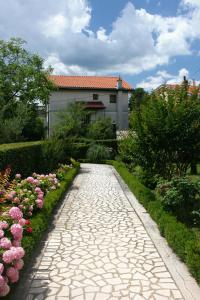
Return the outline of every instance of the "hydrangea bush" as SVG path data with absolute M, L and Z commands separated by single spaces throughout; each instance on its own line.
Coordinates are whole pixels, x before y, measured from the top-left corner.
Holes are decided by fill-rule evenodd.
M 43 208 L 44 200 L 44 196 L 51 190 L 57 189 L 60 185 L 58 180 L 56 174 L 40 175 L 35 173 L 30 177 L 22 179 L 20 174 L 16 174 L 14 179 L 10 180 L 10 170 L 8 167 L 5 171 L 0 173 L 0 297 L 6 296 L 9 293 L 11 284 L 17 282 L 19 279 L 19 272 L 23 267 L 24 264 L 23 259 L 25 252 L 21 244 L 22 239 L 24 235 L 31 234 L 34 229 L 30 226 L 31 224 L 29 218 Z M 60 167 L 59 174 L 62 178 L 62 172 L 66 172 L 67 167 Z

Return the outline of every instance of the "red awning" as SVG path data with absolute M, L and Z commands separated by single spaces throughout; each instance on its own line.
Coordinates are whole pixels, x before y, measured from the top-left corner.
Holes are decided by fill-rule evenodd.
M 91 101 L 93 102 L 89 101 L 91 102 L 85 102 L 85 108 L 88 109 L 105 109 L 106 108 L 102 102 L 98 101 L 99 102 Z

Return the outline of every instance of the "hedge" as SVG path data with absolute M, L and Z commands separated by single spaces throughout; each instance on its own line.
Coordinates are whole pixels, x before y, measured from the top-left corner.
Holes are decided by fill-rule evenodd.
M 83 138 L 79 138 L 77 139 L 72 141 L 68 139 L 65 139 L 65 143 L 72 142 L 73 153 L 73 157 L 76 159 L 84 159 L 86 158 L 86 154 L 91 144 L 98 144 L 103 145 L 112 149 L 116 155 L 117 151 L 118 153 L 118 142 L 116 139 L 98 140 L 94 140 Z
M 11 175 L 15 175 L 16 173 L 20 173 L 24 177 L 31 175 L 33 172 L 40 173 L 46 173 L 55 169 L 58 165 L 58 163 L 66 162 L 67 158 L 67 154 L 71 157 L 71 152 L 70 155 L 66 152 L 63 144 L 61 140 L 48 140 L 46 141 L 31 142 L 4 144 L 0 145 L 0 171 L 5 169 L 8 165 L 11 169 Z
M 33 232 L 29 235 L 23 237 L 22 242 L 22 246 L 25 250 L 26 255 L 25 256 L 25 261 L 28 260 L 38 242 L 46 229 L 48 228 L 50 219 L 52 215 L 53 210 L 60 200 L 62 199 L 77 173 L 78 173 L 80 166 L 78 165 L 72 169 L 68 171 L 64 178 L 61 182 L 60 188 L 49 192 L 45 197 L 44 201 L 44 205 L 41 211 L 35 215 L 30 219 L 31 223 L 31 227 L 33 228 Z
M 165 211 L 160 202 L 155 196 L 153 192 L 140 183 L 137 177 L 129 172 L 123 163 L 115 161 L 113 161 L 112 164 L 127 184 L 136 197 L 139 201 L 145 208 L 157 224 L 161 233 L 166 239 L 169 245 L 180 258 L 185 262 L 191 273 L 200 285 L 200 241 L 197 235 L 192 230 L 187 227 L 182 223 L 176 220 L 176 218 Z
M 11 166 L 12 174 L 20 173 L 24 176 L 28 176 L 34 172 L 39 172 L 40 170 L 42 147 L 43 142 L 27 142 L 23 143 L 9 144 L 4 144 L 0 145 L 0 170 L 4 170 L 7 166 Z

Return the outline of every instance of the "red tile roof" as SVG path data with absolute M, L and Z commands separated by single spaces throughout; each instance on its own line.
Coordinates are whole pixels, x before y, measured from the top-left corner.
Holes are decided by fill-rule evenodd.
M 116 89 L 118 77 L 113 77 L 93 76 L 71 76 L 55 75 L 51 75 L 50 78 L 57 87 L 64 88 L 68 88 L 89 89 Z M 130 90 L 131 91 L 133 89 L 126 81 L 122 80 L 122 88 L 126 90 Z
M 188 92 L 191 93 L 196 92 L 200 93 L 200 86 L 194 85 L 189 85 L 188 88 Z M 180 87 L 182 85 L 178 84 L 166 84 L 166 87 L 171 89 L 175 89 Z

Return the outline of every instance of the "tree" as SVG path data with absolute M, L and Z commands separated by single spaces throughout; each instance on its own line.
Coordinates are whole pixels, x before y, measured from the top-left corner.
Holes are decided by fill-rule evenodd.
M 113 129 L 113 126 L 111 118 L 100 118 L 90 124 L 88 130 L 88 137 L 92 139 L 111 139 L 115 138 L 115 133 Z
M 183 86 L 173 90 L 165 88 L 162 92 L 153 92 L 148 102 L 143 106 L 140 111 L 133 111 L 131 117 L 131 122 L 133 130 L 136 132 L 137 148 L 139 156 L 139 162 L 145 171 L 153 176 L 158 174 L 164 178 L 169 179 L 175 175 L 184 175 L 192 162 L 195 163 L 199 161 L 200 145 L 200 102 L 198 98 L 198 90 L 192 96 L 188 95 L 187 88 Z
M 58 136 L 60 138 L 69 138 L 73 137 L 74 138 L 79 137 L 83 137 L 86 135 L 88 126 L 87 119 L 91 113 L 85 109 L 84 105 L 80 103 L 70 103 L 72 104 L 68 105 L 66 109 L 61 112 L 60 111 L 57 115 L 57 125 L 55 126 L 54 135 Z
M 133 92 L 130 99 L 130 109 L 131 111 L 135 109 L 140 109 L 140 106 L 145 103 L 148 99 L 149 95 L 144 89 L 139 87 L 140 88 L 136 88 Z
M 9 124 L 16 120 L 18 125 L 16 129 L 17 131 L 16 138 L 21 138 L 22 127 L 26 125 L 25 119 L 29 119 L 25 113 L 22 119 L 21 114 L 22 116 L 20 109 L 26 110 L 28 114 L 31 110 L 31 105 L 37 102 L 44 104 L 48 103 L 49 96 L 53 86 L 52 82 L 48 78 L 48 77 L 52 69 L 44 70 L 43 65 L 43 59 L 37 55 L 29 53 L 24 47 L 25 42 L 20 39 L 13 38 L 9 41 L 0 40 L 0 118 L 4 122 L 0 124 Z M 12 131 L 14 131 L 14 127 L 13 125 Z M 1 128 L 1 131 L 5 130 Z

